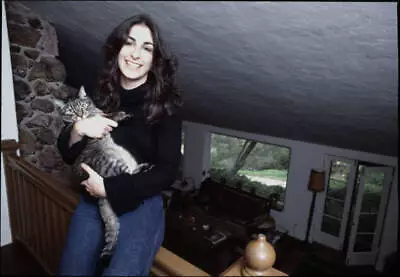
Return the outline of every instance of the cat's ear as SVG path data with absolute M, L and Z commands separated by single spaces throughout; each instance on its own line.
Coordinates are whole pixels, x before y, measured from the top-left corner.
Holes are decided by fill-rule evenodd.
M 61 110 L 63 109 L 63 107 L 67 104 L 65 103 L 61 100 L 57 99 L 53 99 L 54 104 Z
M 85 91 L 84 86 L 81 86 L 78 93 L 78 97 L 81 99 L 83 99 L 87 97 L 87 95 Z

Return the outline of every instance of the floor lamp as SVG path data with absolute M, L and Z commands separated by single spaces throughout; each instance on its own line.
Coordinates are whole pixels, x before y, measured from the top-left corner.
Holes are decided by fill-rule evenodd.
M 308 223 L 307 227 L 306 236 L 304 242 L 307 244 L 310 231 L 314 210 L 316 196 L 317 192 L 320 192 L 324 190 L 325 180 L 325 172 L 322 170 L 312 169 L 310 175 L 308 186 L 308 190 L 312 191 L 313 193 L 312 200 L 309 213 Z

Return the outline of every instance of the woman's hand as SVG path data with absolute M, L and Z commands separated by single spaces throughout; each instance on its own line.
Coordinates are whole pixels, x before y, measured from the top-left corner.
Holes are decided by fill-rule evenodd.
M 106 192 L 105 190 L 103 177 L 102 177 L 88 165 L 84 163 L 81 164 L 82 169 L 86 171 L 89 175 L 88 179 L 85 180 L 81 182 L 81 185 L 85 186 L 86 190 L 91 196 L 99 198 L 102 198 L 106 197 Z
M 85 135 L 92 138 L 100 138 L 102 137 L 111 131 L 112 131 L 113 127 L 117 127 L 118 123 L 117 122 L 99 115 L 95 115 L 95 116 L 80 120 L 75 123 L 73 129 L 77 134 L 81 137 Z

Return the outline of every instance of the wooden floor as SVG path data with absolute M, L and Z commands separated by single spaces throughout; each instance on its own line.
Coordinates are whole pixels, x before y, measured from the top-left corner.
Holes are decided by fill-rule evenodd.
M 48 276 L 44 269 L 40 265 L 32 256 L 26 249 L 24 246 L 19 243 L 13 243 L 1 247 L 1 276 Z
M 366 266 L 346 266 L 344 253 L 332 249 L 316 243 L 304 243 L 304 242 L 287 236 L 275 246 L 277 257 L 274 267 L 290 275 L 311 276 L 364 276 L 378 276 L 383 275 L 376 271 L 372 265 Z

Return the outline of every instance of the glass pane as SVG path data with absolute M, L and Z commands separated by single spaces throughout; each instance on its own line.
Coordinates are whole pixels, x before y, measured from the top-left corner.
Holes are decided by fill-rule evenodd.
M 354 252 L 367 252 L 371 251 L 372 247 L 372 244 L 374 235 L 372 234 L 358 234 L 355 239 Z
M 340 228 L 340 221 L 336 219 L 325 216 L 323 216 L 322 224 L 321 227 L 321 231 L 332 235 L 337 237 L 339 236 Z
M 346 188 L 351 168 L 351 164 L 339 160 L 335 160 L 331 162 L 330 174 L 328 181 L 328 185 L 324 208 L 324 214 L 330 215 L 337 218 L 337 219 L 327 217 L 323 217 L 321 228 L 322 231 L 330 234 L 337 237 L 339 236 L 341 220 L 343 216 L 344 205 L 344 201 L 346 196 Z
M 377 213 L 379 211 L 379 207 L 381 198 L 382 187 L 384 180 L 384 172 L 368 172 L 368 170 L 365 174 L 365 181 L 364 192 L 362 201 L 361 212 Z
M 339 199 L 344 201 L 345 199 L 346 193 L 346 189 L 349 176 L 351 167 L 351 166 L 352 165 L 342 161 L 339 161 L 335 160 L 337 161 L 332 161 L 331 166 L 330 174 L 328 184 L 327 195 L 330 199 L 331 198 Z
M 377 219 L 377 214 L 360 214 L 359 219 L 357 232 L 367 232 L 371 233 L 375 232 L 376 223 Z
M 239 138 L 216 134 L 211 134 L 211 165 L 210 176 L 214 179 L 218 181 L 222 179 L 226 180 L 226 185 L 242 190 L 267 199 L 274 198 L 272 206 L 277 209 L 278 204 L 283 206 L 290 159 L 290 148 Z
M 324 213 L 338 218 L 342 218 L 343 211 L 344 207 L 344 202 L 333 199 L 326 198 L 325 204 Z

